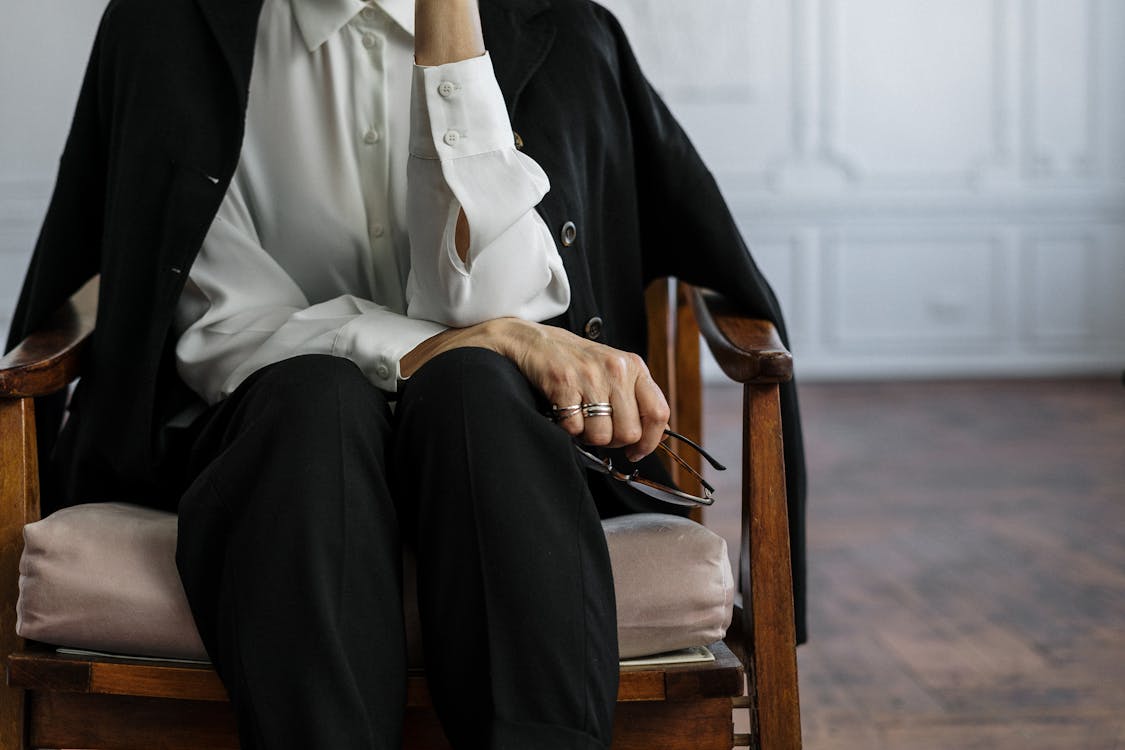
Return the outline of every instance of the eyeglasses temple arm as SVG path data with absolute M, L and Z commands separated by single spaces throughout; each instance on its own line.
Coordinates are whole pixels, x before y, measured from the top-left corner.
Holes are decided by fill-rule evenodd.
M 687 471 L 710 493 L 715 493 L 714 487 L 697 471 L 680 456 L 665 444 L 659 442 L 658 447 L 666 453 L 683 468 Z
M 725 471 L 726 467 L 720 463 L 713 457 L 699 444 L 687 437 L 669 429 L 665 429 L 664 434 L 677 439 L 685 443 L 693 448 L 715 469 L 721 471 Z

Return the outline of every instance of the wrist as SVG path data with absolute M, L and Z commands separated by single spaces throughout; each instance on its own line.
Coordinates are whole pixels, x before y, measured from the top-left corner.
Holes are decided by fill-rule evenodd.
M 490 320 L 480 324 L 480 333 L 482 345 L 518 363 L 527 347 L 527 342 L 534 333 L 534 323 L 511 317 L 504 317 Z

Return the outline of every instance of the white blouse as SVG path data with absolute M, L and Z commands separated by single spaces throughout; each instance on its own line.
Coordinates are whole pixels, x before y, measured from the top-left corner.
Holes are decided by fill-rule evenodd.
M 378 388 L 396 390 L 401 356 L 448 326 L 461 327 L 506 315 L 541 321 L 566 311 L 570 288 L 553 237 L 534 208 L 550 187 L 538 163 L 515 149 L 509 119 L 488 55 L 437 67 L 413 66 L 413 0 L 265 0 L 259 22 L 244 138 L 239 166 L 190 273 L 176 311 L 177 363 L 182 379 L 210 404 L 225 398 L 256 369 L 306 352 L 338 355 L 354 361 Z M 462 208 L 471 231 L 467 262 L 455 250 L 455 221 Z

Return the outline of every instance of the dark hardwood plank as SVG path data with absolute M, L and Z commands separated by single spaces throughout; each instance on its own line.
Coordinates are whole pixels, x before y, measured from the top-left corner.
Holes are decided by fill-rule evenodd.
M 1115 750 L 1125 747 L 1125 541 L 1125 392 L 1117 378 L 1085 380 L 1051 380 L 814 384 L 801 386 L 810 471 L 809 541 L 811 642 L 798 653 L 805 747 L 815 750 L 842 748 L 1073 748 Z M 740 426 L 735 415 L 741 394 L 738 388 L 710 388 L 705 395 L 706 442 L 719 447 L 735 444 Z M 708 523 L 731 541 L 738 538 L 737 509 L 721 501 L 708 511 Z M 713 476 L 723 499 L 738 491 L 738 471 Z

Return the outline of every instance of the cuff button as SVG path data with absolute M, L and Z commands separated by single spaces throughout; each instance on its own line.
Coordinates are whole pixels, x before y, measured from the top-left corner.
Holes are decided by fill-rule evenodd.
M 459 142 L 461 137 L 459 132 L 455 130 L 449 130 L 444 134 L 443 139 L 444 143 L 449 146 L 452 147 L 456 146 Z
M 599 317 L 596 316 L 589 319 L 585 325 L 584 330 L 586 337 L 592 340 L 597 340 L 601 337 L 603 329 L 603 320 Z
M 449 81 L 443 81 L 438 84 L 437 90 L 439 95 L 444 98 L 448 98 L 454 95 L 456 88 L 455 84 Z

